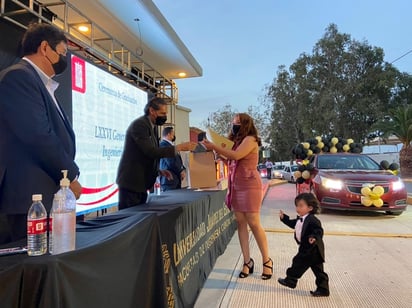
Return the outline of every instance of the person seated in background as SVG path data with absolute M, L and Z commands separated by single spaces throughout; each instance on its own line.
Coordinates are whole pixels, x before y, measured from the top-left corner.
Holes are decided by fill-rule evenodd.
M 186 173 L 181 157 L 178 152 L 174 157 L 166 157 L 160 159 L 160 170 L 168 170 L 172 176 L 169 180 L 166 176 L 160 176 L 161 191 L 164 191 L 176 189 L 181 189 L 181 184 L 185 177 Z M 173 147 L 175 139 L 175 132 L 173 127 L 165 127 L 162 132 L 162 140 L 159 144 L 159 147 Z

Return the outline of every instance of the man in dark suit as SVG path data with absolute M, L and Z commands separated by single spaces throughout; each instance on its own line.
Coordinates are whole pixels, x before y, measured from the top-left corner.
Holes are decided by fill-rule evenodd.
M 125 144 L 122 156 L 118 167 L 117 182 L 119 189 L 119 209 L 123 209 L 129 207 L 145 203 L 147 198 L 147 190 L 152 188 L 158 175 L 171 177 L 170 171 L 164 170 L 159 170 L 159 160 L 163 157 L 173 157 L 180 151 L 191 151 L 196 147 L 197 143 L 188 142 L 169 147 L 159 147 L 159 141 L 157 135 L 158 127 L 164 124 L 167 120 L 167 103 L 163 98 L 154 97 L 146 105 L 144 109 L 144 115 L 138 118 L 131 123 L 126 133 Z
M 63 72 L 67 65 L 66 55 L 67 51 L 67 41 L 62 31 L 55 27 L 44 23 L 31 25 L 23 36 L 21 46 L 24 57 L 16 64 L 6 69 L 0 73 L 0 219 L 0 244 L 26 237 L 26 228 L 27 212 L 31 204 L 32 194 L 42 194 L 45 207 L 49 212 L 54 194 L 59 188 L 59 182 L 62 177 L 61 169 L 68 169 L 68 177 L 71 181 L 70 188 L 78 199 L 81 193 L 81 185 L 77 180 L 80 170 L 74 161 L 75 153 L 75 135 L 65 113 L 54 96 L 54 91 L 59 84 L 51 78 Z
M 329 280 L 328 275 L 324 272 L 324 268 L 323 264 L 325 260 L 323 237 L 323 229 L 319 220 L 314 214 L 319 210 L 319 202 L 313 194 L 309 193 L 302 193 L 295 197 L 296 212 L 300 215 L 295 219 L 291 219 L 281 211 L 279 215 L 282 222 L 291 228 L 295 230 L 295 239 L 299 246 L 298 254 L 293 259 L 292 266 L 287 269 L 286 274 L 286 278 L 279 278 L 278 282 L 283 285 L 291 288 L 295 288 L 298 280 L 310 267 L 316 278 L 315 282 L 317 286 L 317 290 L 309 292 L 315 297 L 324 296 L 329 296 Z
M 169 179 L 164 176 L 160 176 L 160 182 L 162 191 L 164 191 L 176 189 L 180 189 L 182 180 L 184 179 L 186 174 L 182 159 L 178 152 L 174 157 L 162 158 L 160 160 L 160 170 L 169 170 L 173 178 Z M 161 147 L 172 147 L 174 146 L 173 142 L 176 140 L 175 133 L 173 127 L 165 127 L 162 132 L 162 140 L 159 145 Z

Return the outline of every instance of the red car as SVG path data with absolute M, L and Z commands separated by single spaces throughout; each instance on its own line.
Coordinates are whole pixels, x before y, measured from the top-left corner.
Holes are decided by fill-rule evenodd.
M 265 164 L 258 164 L 257 169 L 259 172 L 261 177 L 263 178 L 267 178 L 267 169 Z
M 311 189 L 320 202 L 321 208 L 372 211 L 384 211 L 390 214 L 399 215 L 407 208 L 407 192 L 404 183 L 400 178 L 389 171 L 383 170 L 378 163 L 368 156 L 363 154 L 354 154 L 344 153 L 330 154 L 326 153 L 316 155 L 311 158 L 311 162 L 314 168 L 311 173 L 312 174 Z M 361 203 L 361 189 L 366 186 L 373 187 L 375 184 L 383 187 L 384 191 L 380 198 L 383 200 L 383 207 L 370 206 L 366 206 Z

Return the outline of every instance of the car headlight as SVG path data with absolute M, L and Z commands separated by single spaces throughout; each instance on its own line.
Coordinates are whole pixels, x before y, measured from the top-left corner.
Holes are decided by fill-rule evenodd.
M 331 179 L 322 177 L 321 180 L 322 186 L 326 188 L 326 189 L 335 190 L 341 190 L 343 187 L 343 182 L 340 180 Z
M 402 180 L 397 180 L 399 181 L 392 182 L 392 189 L 395 191 L 401 190 L 405 188 L 405 186 Z

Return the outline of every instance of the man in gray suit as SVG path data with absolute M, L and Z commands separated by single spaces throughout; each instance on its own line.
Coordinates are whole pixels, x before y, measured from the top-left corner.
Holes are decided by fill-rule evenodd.
M 154 97 L 146 105 L 144 109 L 144 115 L 138 118 L 132 122 L 127 130 L 126 134 L 124 150 L 118 167 L 117 182 L 119 189 L 119 209 L 122 209 L 145 203 L 147 198 L 147 190 L 151 189 L 158 175 L 164 176 L 171 178 L 170 172 L 166 170 L 159 170 L 159 160 L 163 157 L 173 157 L 180 151 L 192 151 L 196 147 L 197 143 L 188 142 L 169 147 L 159 147 L 159 140 L 157 135 L 158 127 L 164 124 L 167 120 L 167 103 L 163 98 Z
M 0 72 L 0 244 L 20 239 L 26 237 L 26 228 L 27 212 L 31 204 L 32 194 L 42 194 L 45 207 L 48 212 L 52 205 L 53 196 L 59 188 L 59 182 L 62 177 L 61 169 L 68 169 L 68 177 L 71 181 L 70 188 L 78 199 L 81 193 L 81 186 L 78 181 L 79 169 L 74 160 L 75 154 L 75 136 L 70 123 L 65 113 L 54 96 L 54 91 L 59 84 L 51 78 L 63 72 L 67 65 L 67 41 L 62 31 L 54 26 L 43 23 L 31 25 L 24 35 L 21 44 L 24 57 L 16 64 Z

